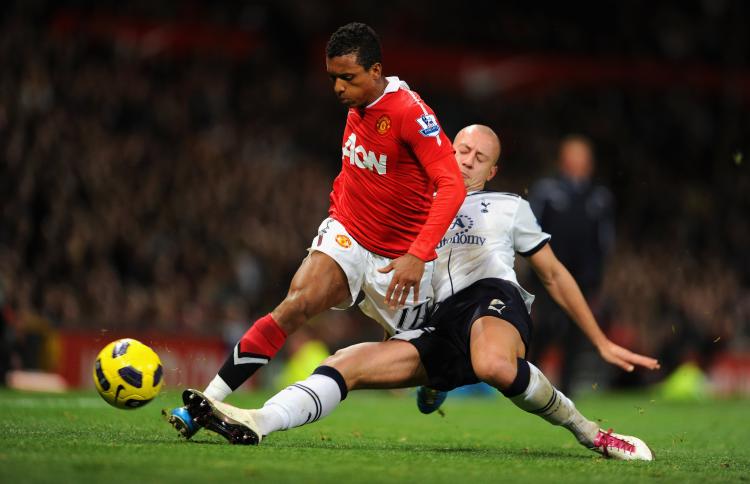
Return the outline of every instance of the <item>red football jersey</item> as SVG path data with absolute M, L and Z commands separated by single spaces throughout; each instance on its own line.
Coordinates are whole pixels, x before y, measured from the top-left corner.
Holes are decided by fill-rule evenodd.
M 371 252 L 391 258 L 396 258 L 408 252 L 424 260 L 431 260 L 436 257 L 435 248 L 464 199 L 465 191 L 451 143 L 438 123 L 432 110 L 406 84 L 395 77 L 389 77 L 387 86 L 382 96 L 366 107 L 349 109 L 343 139 L 341 172 L 334 181 L 329 215 L 340 221 L 360 244 Z

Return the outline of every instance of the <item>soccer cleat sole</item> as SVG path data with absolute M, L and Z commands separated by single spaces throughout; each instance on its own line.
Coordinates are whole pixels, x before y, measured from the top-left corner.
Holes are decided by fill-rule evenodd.
M 174 410 L 162 409 L 161 414 L 167 421 L 179 434 L 179 435 L 187 440 L 191 438 L 199 429 L 199 427 L 191 427 L 183 418 L 178 415 L 176 415 Z
M 196 390 L 189 389 L 184 391 L 182 396 L 184 404 L 197 423 L 203 427 L 220 435 L 226 439 L 231 443 L 237 445 L 257 445 L 261 442 L 258 434 L 243 424 L 225 415 L 216 409 L 209 399 Z

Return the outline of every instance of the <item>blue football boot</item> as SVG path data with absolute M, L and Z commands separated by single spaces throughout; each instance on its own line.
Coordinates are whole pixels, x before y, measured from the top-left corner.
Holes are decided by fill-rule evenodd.
M 447 397 L 447 392 L 437 390 L 424 386 L 420 386 L 417 391 L 417 405 L 420 412 L 424 414 L 429 414 L 438 411 L 442 416 L 443 412 L 439 410 L 441 406 Z
M 170 425 L 177 430 L 180 435 L 186 439 L 190 439 L 201 427 L 185 406 L 177 407 L 170 410 L 166 409 L 162 409 L 162 414 L 167 420 Z

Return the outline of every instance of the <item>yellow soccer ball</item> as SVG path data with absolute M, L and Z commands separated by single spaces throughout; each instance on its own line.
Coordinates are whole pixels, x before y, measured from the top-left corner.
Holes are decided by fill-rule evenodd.
M 162 365 L 159 356 L 149 347 L 134 339 L 127 338 L 114 341 L 103 348 L 98 355 L 94 364 L 93 379 L 98 392 L 106 402 L 115 407 L 122 409 L 133 409 L 143 406 L 152 400 L 159 392 L 164 382 Z

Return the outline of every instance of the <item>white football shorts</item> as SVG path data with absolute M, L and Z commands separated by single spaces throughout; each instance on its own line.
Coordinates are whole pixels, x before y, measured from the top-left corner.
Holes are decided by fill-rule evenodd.
M 423 324 L 427 313 L 428 303 L 432 303 L 433 295 L 431 281 L 434 268 L 434 261 L 425 263 L 425 269 L 420 283 L 419 300 L 414 304 L 413 289 L 409 293 L 405 307 L 392 311 L 384 302 L 385 295 L 392 279 L 393 271 L 386 274 L 378 272 L 379 269 L 388 265 L 392 259 L 372 253 L 360 245 L 348 232 L 340 222 L 332 218 L 326 218 L 319 227 L 318 235 L 314 238 L 308 252 L 319 251 L 333 258 L 343 270 L 348 280 L 350 297 L 334 309 L 345 309 L 352 306 L 362 291 L 364 298 L 358 303 L 362 312 L 377 321 L 391 335 L 419 327 Z

